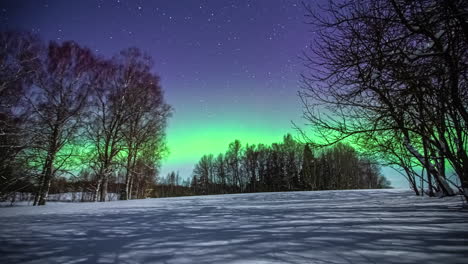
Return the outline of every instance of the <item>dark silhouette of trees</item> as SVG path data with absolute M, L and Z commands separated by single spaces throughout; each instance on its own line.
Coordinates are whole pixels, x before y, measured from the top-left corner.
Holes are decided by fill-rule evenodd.
M 247 182 L 247 186 L 246 189 L 250 192 L 255 192 L 256 190 L 258 179 L 258 156 L 259 152 L 257 150 L 255 145 L 246 145 L 245 150 L 245 154 L 243 160 L 243 166 L 245 169 L 245 173 Z
M 17 105 L 26 89 L 36 75 L 41 64 L 41 59 L 40 57 L 44 47 L 38 37 L 27 32 L 22 32 L 8 31 L 6 32 L 0 32 L 0 43 L 2 43 L 0 50 L 0 106 L 2 111 L 11 110 L 12 107 Z
M 27 117 L 27 113 L 22 105 L 24 102 L 23 98 L 37 71 L 41 64 L 40 57 L 43 48 L 41 43 L 37 37 L 26 32 L 0 32 L 0 78 L 0 200 L 14 191 L 25 191 L 26 188 L 30 188 L 29 175 L 27 171 L 22 153 L 26 150 L 29 144 L 28 136 L 24 131 L 23 126 Z
M 228 173 L 229 185 L 237 191 L 241 190 L 243 185 L 241 174 L 241 162 L 242 148 L 241 144 L 239 140 L 236 140 L 229 144 L 228 150 L 225 155 L 225 159 L 227 163 L 228 169 Z
M 124 124 L 126 120 L 125 93 L 126 82 L 123 68 L 110 61 L 102 61 L 99 66 L 101 73 L 98 86 L 93 87 L 90 106 L 89 120 L 86 124 L 87 128 L 87 139 L 91 145 L 89 157 L 90 167 L 93 169 L 96 176 L 95 192 L 94 201 L 105 201 L 107 196 L 107 186 L 109 179 L 117 164 L 117 155 L 123 151 L 124 147 L 124 136 L 122 132 Z
M 147 183 L 148 172 L 157 172 L 157 168 L 153 165 L 159 161 L 166 149 L 164 144 L 166 121 L 170 113 L 170 108 L 164 101 L 162 92 L 159 82 L 159 77 L 150 72 L 152 65 L 151 59 L 142 54 L 136 47 L 123 51 L 111 61 L 102 63 L 102 72 L 100 85 L 95 87 L 92 94 L 93 103 L 90 107 L 90 121 L 88 125 L 88 137 L 92 143 L 91 152 L 95 154 L 89 159 L 97 176 L 96 183 L 96 200 L 105 201 L 107 196 L 107 185 L 111 174 L 116 173 L 119 166 L 123 166 L 125 170 L 124 177 L 124 187 L 121 193 L 121 199 L 131 199 L 133 189 L 141 195 L 142 184 Z M 138 180 L 139 184 L 135 185 Z
M 61 44 L 50 42 L 42 66 L 34 83 L 35 89 L 26 97 L 31 116 L 27 123 L 31 124 L 29 131 L 34 139 L 33 148 L 39 153 L 41 161 L 41 170 L 38 181 L 39 188 L 36 195 L 35 204 L 44 205 L 47 198 L 51 182 L 57 171 L 61 169 L 74 154 L 73 148 L 65 149 L 66 145 L 72 146 L 71 144 L 76 138 L 78 130 L 81 125 L 81 115 L 86 105 L 89 91 L 95 79 L 95 73 L 89 69 L 93 69 L 94 59 L 92 54 L 88 49 L 84 48 L 73 42 L 65 42 Z
M 300 184 L 301 182 L 301 187 L 306 190 L 311 190 L 318 189 L 318 183 L 316 177 L 316 163 L 317 163 L 310 148 L 308 144 L 307 143 L 304 147 L 303 154 L 303 158 Z
M 144 152 L 140 151 L 146 146 L 151 145 L 153 151 L 152 155 L 160 158 L 163 151 L 165 150 L 164 145 L 158 144 L 164 141 L 166 120 L 170 112 L 170 107 L 164 102 L 162 90 L 159 84 L 159 77 L 150 72 L 152 65 L 151 58 L 143 55 L 138 49 L 133 48 L 122 52 L 123 65 L 126 67 L 125 78 L 129 80 L 126 84 L 127 86 L 125 93 L 126 99 L 125 105 L 128 116 L 123 128 L 126 156 L 126 162 L 125 189 L 123 193 L 122 199 L 131 199 L 131 193 L 134 177 L 135 179 L 135 167 L 138 160 L 143 161 L 140 157 Z
M 71 41 L 59 43 L 54 42 L 44 45 L 37 36 L 28 33 L 14 32 L 1 32 L 0 37 L 0 140 L 1 144 L 0 165 L 0 199 L 7 194 L 35 185 L 35 205 L 45 205 L 52 184 L 53 190 L 66 189 L 62 176 L 67 175 L 80 191 L 93 193 L 93 200 L 107 201 L 109 187 L 113 193 L 120 193 L 122 199 L 141 198 L 147 197 L 155 184 L 161 159 L 166 152 L 165 139 L 166 121 L 172 109 L 165 103 L 158 76 L 151 72 L 153 64 L 150 57 L 143 54 L 136 48 L 126 49 L 110 60 L 95 56 L 90 50 Z
M 216 175 L 215 179 L 215 183 L 218 187 L 219 192 L 222 193 L 226 192 L 228 184 L 227 173 L 227 168 L 226 161 L 224 155 L 220 153 L 216 158 L 214 161 L 214 170 Z
M 199 192 L 202 194 L 208 194 L 210 190 L 210 186 L 213 182 L 212 179 L 214 171 L 213 157 L 212 153 L 208 155 L 204 155 L 200 160 L 195 166 L 193 173 L 193 177 L 196 178 L 197 188 L 197 192 Z
M 153 185 L 151 190 L 150 197 L 169 197 L 184 196 L 188 196 L 193 195 L 192 189 L 190 188 L 190 184 L 189 180 L 182 181 L 180 177 L 178 172 L 171 171 L 166 177 L 162 177 L 157 180 L 156 184 Z
M 346 139 L 351 140 L 386 163 L 396 166 L 406 174 L 412 188 L 417 192 L 417 176 L 427 183 L 429 194 L 453 195 L 446 173 L 448 169 L 454 169 L 458 179 L 452 182 L 468 200 L 467 112 L 468 96 L 467 92 L 468 39 L 466 1 L 438 1 L 361 0 L 357 1 L 332 1 L 318 13 L 311 6 L 306 6 L 315 37 L 310 50 L 305 58 L 309 73 L 303 76 L 304 88 L 300 94 L 305 107 L 305 117 L 314 129 L 314 133 L 323 139 L 320 145 L 330 145 Z
M 219 154 L 215 160 L 212 155 L 204 155 L 195 166 L 191 183 L 191 189 L 194 194 L 214 194 L 248 192 L 316 190 L 386 188 L 390 188 L 390 182 L 383 177 L 377 164 L 361 156 L 349 145 L 341 144 L 317 151 L 318 155 L 314 156 L 309 144 L 301 144 L 295 140 L 288 133 L 281 143 L 275 143 L 270 146 L 261 145 L 247 145 L 243 148 L 241 143 L 237 140 L 229 144 L 226 154 Z M 226 160 L 222 157 L 231 157 Z M 239 161 L 236 167 L 235 160 Z

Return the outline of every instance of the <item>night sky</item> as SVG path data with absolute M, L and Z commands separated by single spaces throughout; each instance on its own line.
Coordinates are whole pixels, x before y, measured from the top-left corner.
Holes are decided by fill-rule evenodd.
M 177 169 L 184 178 L 190 176 L 194 165 L 203 154 L 224 152 L 231 141 L 238 138 L 243 143 L 266 143 L 279 142 L 286 133 L 295 134 L 290 121 L 302 124 L 302 108 L 297 93 L 299 89 L 300 73 L 305 70 L 300 58 L 302 52 L 307 50 L 308 44 L 313 37 L 310 26 L 305 24 L 304 11 L 300 0 L 209 0 L 204 1 L 186 0 L 127 1 L 123 0 L 93 1 L 44 1 L 40 0 L 20 1 L 1 1 L 0 6 L 1 30 L 27 30 L 38 34 L 45 40 L 73 40 L 93 50 L 97 54 L 109 57 L 125 48 L 135 46 L 152 56 L 155 61 L 154 72 L 160 75 L 167 102 L 175 108 L 167 130 L 167 138 L 170 154 L 163 162 L 162 175 Z M 396 187 L 407 186 L 401 180 L 391 177 L 386 169 L 386 175 Z

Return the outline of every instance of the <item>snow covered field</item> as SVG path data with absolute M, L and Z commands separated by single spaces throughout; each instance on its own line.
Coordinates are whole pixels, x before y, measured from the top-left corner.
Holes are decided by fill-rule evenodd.
M 103 203 L 51 203 L 44 207 L 26 207 L 0 208 L 0 263 L 233 263 L 439 263 L 468 263 L 468 211 L 460 209 L 460 198 L 441 199 L 416 197 L 408 191 L 396 190 L 367 190 L 363 191 L 337 191 L 247 194 L 138 200 Z

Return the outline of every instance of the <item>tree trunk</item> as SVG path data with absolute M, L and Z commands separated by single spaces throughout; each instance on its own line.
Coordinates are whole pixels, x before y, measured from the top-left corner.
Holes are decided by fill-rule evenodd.
M 125 177 L 124 189 L 121 195 L 120 200 L 127 200 L 129 199 L 130 185 L 131 172 L 133 168 L 131 168 L 132 162 L 132 154 L 133 156 L 131 149 L 129 149 L 129 151 L 127 159 L 127 168 L 126 172 Z
M 40 177 L 39 184 L 38 188 L 35 194 L 33 206 L 37 206 L 38 204 L 39 199 L 40 195 L 42 192 L 42 188 L 44 184 L 44 173 L 41 173 Z
M 416 179 L 414 175 L 415 174 L 411 172 L 409 168 L 405 167 L 403 167 L 408 177 L 408 180 L 411 186 L 411 187 L 417 196 L 421 195 L 420 194 L 417 186 Z
M 440 184 L 441 189 L 446 196 L 453 196 L 454 194 L 453 190 L 451 189 L 446 180 L 442 179 L 435 168 L 434 167 L 430 162 L 426 162 L 426 158 L 421 155 L 409 142 L 409 136 L 405 134 L 405 143 L 404 141 L 405 146 L 412 155 L 417 158 L 420 163 L 426 168 L 428 175 L 432 174 Z
M 461 180 L 461 186 L 463 191 L 463 195 L 466 201 L 468 202 L 468 159 L 464 159 L 463 164 L 463 171 L 461 175 L 459 175 L 459 176 Z
M 106 171 L 103 176 L 101 189 L 100 198 L 100 202 L 105 202 L 107 200 L 108 184 L 108 174 Z
M 128 200 L 129 198 L 129 193 L 130 179 L 130 175 L 129 170 L 128 168 L 126 174 L 125 178 L 125 182 L 124 185 L 125 185 L 122 192 L 121 193 L 120 200 Z
M 102 184 L 102 180 L 101 175 L 99 175 L 97 181 L 95 191 L 93 195 L 93 202 L 97 202 L 99 198 L 100 193 Z
M 51 183 L 52 179 L 51 175 L 50 175 L 46 177 L 44 181 L 44 184 L 41 195 L 39 197 L 38 205 L 45 205 L 47 200 Z
M 51 183 L 53 175 L 53 170 L 54 170 L 53 166 L 54 156 L 53 154 L 49 154 L 49 156 L 47 159 L 45 166 L 42 184 L 40 188 L 39 196 L 38 198 L 37 205 L 45 205 L 47 200 Z
M 128 188 L 128 192 L 127 195 L 128 199 L 132 199 L 133 198 L 132 195 L 133 189 L 134 177 L 130 177 L 129 182 Z

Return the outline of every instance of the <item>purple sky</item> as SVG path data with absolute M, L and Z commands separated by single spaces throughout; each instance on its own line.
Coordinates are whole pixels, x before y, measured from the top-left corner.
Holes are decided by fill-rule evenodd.
M 92 49 L 98 54 L 110 56 L 127 47 L 136 46 L 153 57 L 155 61 L 154 71 L 161 76 L 167 102 L 176 109 L 169 123 L 167 140 L 171 153 L 163 164 L 161 173 L 165 174 L 171 170 L 179 170 L 184 177 L 189 176 L 195 162 L 205 153 L 217 153 L 225 150 L 229 142 L 237 138 L 244 143 L 270 143 L 281 140 L 282 136 L 288 132 L 294 134 L 290 121 L 302 123 L 300 101 L 296 94 L 299 89 L 300 74 L 304 69 L 299 57 L 313 37 L 309 26 L 305 24 L 304 11 L 301 1 L 291 0 L 204 0 L 178 0 L 130 1 L 121 0 L 95 1 L 88 0 L 66 1 L 50 1 L 40 0 L 18 1 L 3 0 L 0 4 L 1 30 L 18 29 L 36 32 L 46 40 L 73 40 Z M 407 186 L 400 179 L 389 177 L 396 187 Z M 391 174 L 386 170 L 387 177 Z

